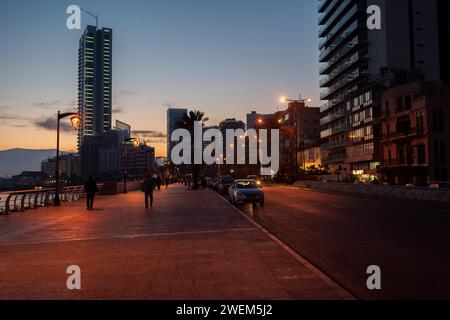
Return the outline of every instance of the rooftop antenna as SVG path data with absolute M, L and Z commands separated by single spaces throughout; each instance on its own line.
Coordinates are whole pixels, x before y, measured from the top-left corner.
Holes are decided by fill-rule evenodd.
M 96 14 L 90 12 L 82 8 L 80 8 L 80 10 L 91 16 L 95 18 L 96 25 L 96 29 L 98 29 L 98 23 L 99 15 L 98 13 Z

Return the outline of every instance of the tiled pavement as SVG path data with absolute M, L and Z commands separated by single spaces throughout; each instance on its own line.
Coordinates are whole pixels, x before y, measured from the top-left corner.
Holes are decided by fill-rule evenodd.
M 190 192 L 181 187 L 173 187 L 155 194 L 156 207 L 150 211 L 143 210 L 143 194 L 138 192 L 123 195 L 97 198 L 98 211 L 85 211 L 83 202 L 68 203 L 59 208 L 44 208 L 0 217 L 0 299 L 238 299 L 342 299 L 351 298 L 346 292 L 300 258 L 294 256 L 249 221 L 212 191 Z M 69 291 L 66 286 L 66 268 L 70 265 L 78 265 L 81 269 L 81 291 Z

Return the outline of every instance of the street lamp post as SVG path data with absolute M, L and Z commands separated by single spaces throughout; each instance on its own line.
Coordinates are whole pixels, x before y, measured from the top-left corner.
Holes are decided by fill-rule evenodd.
M 131 145 L 133 148 L 137 148 L 138 147 L 140 143 L 138 138 L 126 138 L 124 142 L 124 182 L 123 193 L 127 193 L 128 192 L 127 187 L 128 164 L 128 154 L 127 145 Z
M 81 124 L 81 117 L 76 113 L 62 113 L 58 110 L 57 121 L 57 147 L 56 151 L 55 172 L 55 193 L 53 201 L 53 205 L 56 206 L 60 206 L 61 204 L 59 193 L 59 155 L 60 135 L 60 121 L 65 118 L 70 117 L 71 117 L 71 123 L 75 130 L 78 130 Z
M 302 98 L 300 94 L 299 96 L 299 99 L 288 99 L 285 97 L 280 97 L 280 102 L 283 103 L 289 102 L 302 103 L 310 102 L 313 100 L 310 98 Z

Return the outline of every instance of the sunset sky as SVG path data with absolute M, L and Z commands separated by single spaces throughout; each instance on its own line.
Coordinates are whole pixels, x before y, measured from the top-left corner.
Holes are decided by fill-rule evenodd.
M 55 116 L 58 109 L 63 111 L 76 110 L 77 82 L 77 58 L 78 42 L 83 30 L 67 30 L 66 25 L 66 8 L 73 3 L 100 15 L 100 26 L 111 27 L 114 33 L 113 48 L 113 102 L 114 118 L 130 124 L 134 130 L 149 132 L 147 138 L 159 156 L 165 155 L 165 139 L 160 137 L 166 133 L 166 110 L 170 105 L 203 110 L 210 119 L 210 124 L 217 124 L 223 119 L 233 117 L 244 120 L 247 113 L 253 110 L 263 113 L 276 111 L 279 96 L 284 95 L 295 98 L 300 94 L 313 97 L 313 107 L 319 104 L 317 0 L 141 0 L 119 1 L 98 0 L 80 1 L 46 0 L 38 1 L 2 0 L 0 14 L 0 150 L 12 148 L 55 148 Z M 76 151 L 76 132 L 69 130 L 61 136 L 62 150 Z M 82 28 L 95 22 L 91 17 L 83 15 Z

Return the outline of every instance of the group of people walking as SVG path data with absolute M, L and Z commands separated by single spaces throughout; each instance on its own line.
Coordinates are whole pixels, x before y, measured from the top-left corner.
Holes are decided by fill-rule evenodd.
M 154 198 L 153 193 L 156 190 L 160 191 L 163 181 L 159 175 L 155 177 L 151 173 L 147 174 L 142 183 L 142 190 L 145 195 L 145 208 L 153 207 Z M 93 210 L 94 201 L 95 195 L 99 190 L 96 182 L 91 175 L 87 180 L 84 185 L 84 189 L 86 194 L 87 204 L 87 210 Z M 168 188 L 170 184 L 170 178 L 166 177 L 164 180 L 165 187 Z

